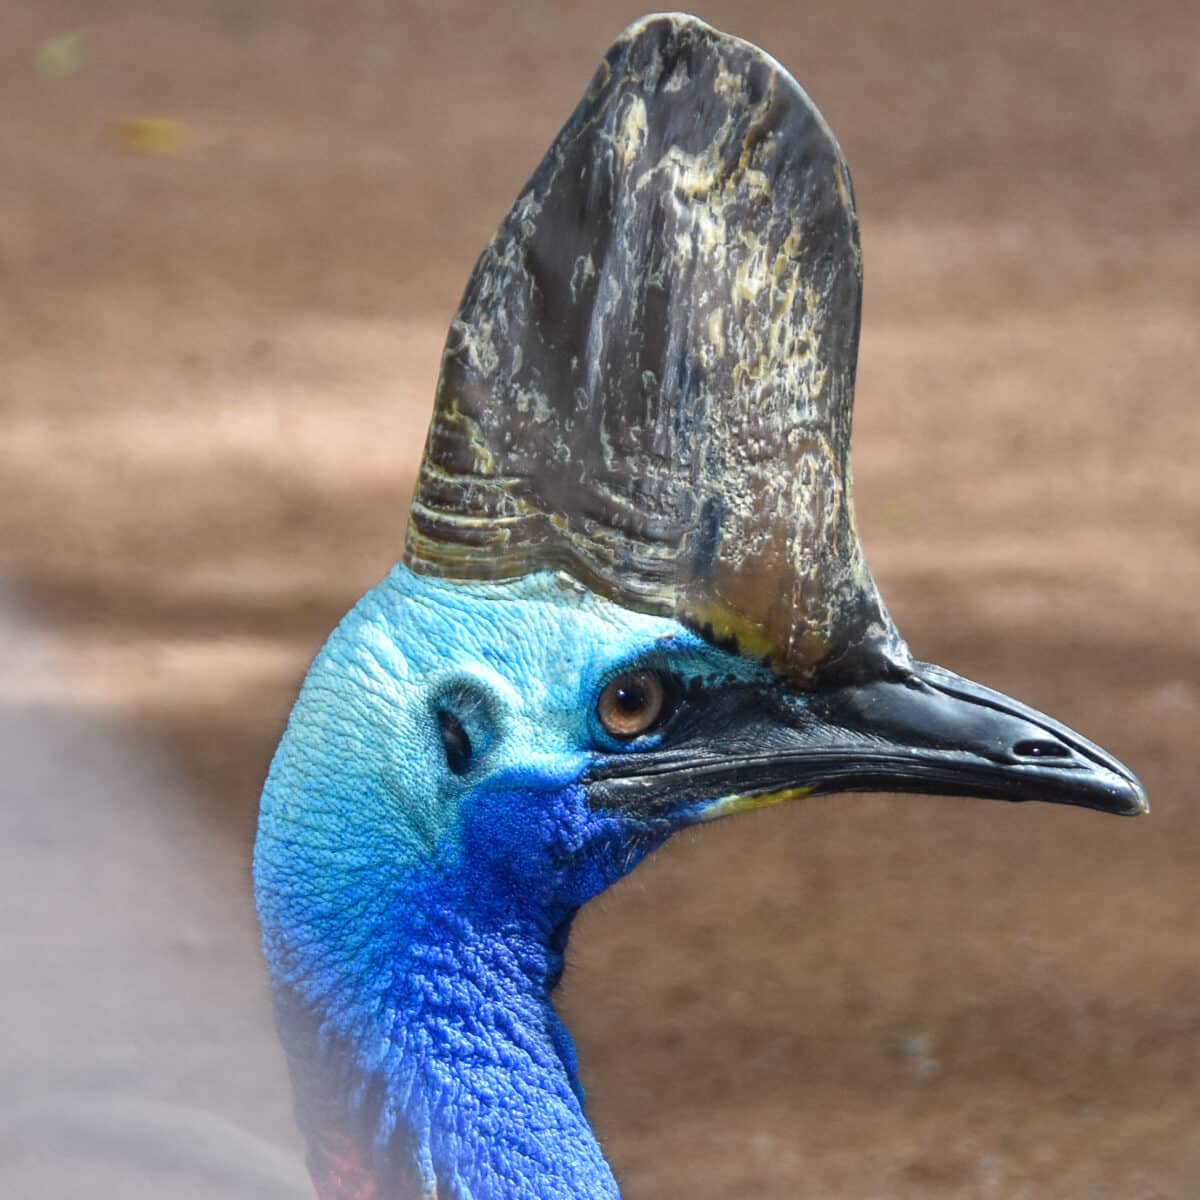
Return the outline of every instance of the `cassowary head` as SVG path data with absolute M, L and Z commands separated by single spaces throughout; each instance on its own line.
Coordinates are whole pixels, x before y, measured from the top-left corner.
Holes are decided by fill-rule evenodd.
M 640 21 L 613 46 L 580 104 L 477 264 L 447 340 L 433 419 L 401 564 L 346 617 L 311 667 L 265 787 L 254 871 L 264 940 L 317 1187 L 323 1197 L 613 1197 L 617 1188 L 584 1119 L 573 1048 L 550 1003 L 573 914 L 681 828 L 801 796 L 877 789 L 1058 802 L 1126 814 L 1145 809 L 1141 786 L 1119 762 L 1044 715 L 910 655 L 870 579 L 855 529 L 848 456 L 861 286 L 858 231 L 848 171 L 829 128 L 794 81 L 767 56 L 688 17 Z

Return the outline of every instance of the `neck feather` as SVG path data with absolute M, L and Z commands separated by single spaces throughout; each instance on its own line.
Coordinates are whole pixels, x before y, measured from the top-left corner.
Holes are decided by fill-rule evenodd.
M 573 1044 L 549 997 L 560 976 L 569 917 L 549 931 L 510 917 L 492 923 L 440 898 L 416 910 L 385 967 L 386 977 L 349 1031 L 330 1037 L 330 1020 L 293 996 L 281 998 L 280 1023 L 287 1041 L 297 1024 L 309 1030 L 305 1047 L 289 1044 L 292 1060 L 316 1065 L 310 1079 L 293 1065 L 303 1121 L 312 1147 L 311 1163 L 322 1200 L 404 1200 L 431 1195 L 446 1200 L 617 1200 L 618 1189 L 584 1114 Z M 304 1092 L 338 1098 L 304 1114 Z M 308 1020 L 296 1021 L 296 1006 L 309 1010 Z

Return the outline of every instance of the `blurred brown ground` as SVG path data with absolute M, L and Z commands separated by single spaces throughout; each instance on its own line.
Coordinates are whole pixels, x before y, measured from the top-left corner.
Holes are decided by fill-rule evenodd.
M 1143 775 L 1156 810 L 1146 821 L 951 800 L 845 797 L 763 813 L 679 841 L 583 915 L 563 999 L 579 1041 L 594 1118 L 628 1196 L 1189 1200 L 1200 1194 L 1200 811 L 1192 785 L 1200 720 L 1200 416 L 1200 15 L 1191 3 L 815 3 L 705 3 L 699 15 L 766 48 L 796 73 L 836 128 L 856 178 L 868 272 L 855 454 L 860 522 L 876 576 L 915 652 L 1040 705 L 1112 749 Z M 85 1037 L 91 981 L 115 970 L 109 942 L 80 934 L 76 909 L 120 939 L 123 913 L 137 907 L 156 988 L 127 987 L 123 1036 L 160 1040 L 122 1086 L 217 1112 L 291 1152 L 287 1090 L 270 1029 L 246 890 L 257 790 L 305 664 L 340 613 L 397 558 L 445 327 L 473 260 L 635 6 L 622 4 L 263 0 L 43 0 L 0 7 L 0 572 L 55 640 L 33 669 L 6 660 L 5 721 L 59 731 L 52 756 L 101 729 L 164 766 L 143 819 L 160 840 L 138 852 L 57 794 L 14 823 L 3 898 L 0 1109 L 64 1079 L 106 1036 Z M 188 141 L 168 158 L 123 152 L 117 122 L 140 114 L 182 121 Z M 43 40 L 77 29 L 85 34 L 78 62 L 36 62 Z M 31 914 L 26 892 L 75 880 L 78 898 Z M 21 803 L 20 735 L 8 738 L 5 805 Z M 173 915 L 190 887 L 207 898 L 178 937 Z

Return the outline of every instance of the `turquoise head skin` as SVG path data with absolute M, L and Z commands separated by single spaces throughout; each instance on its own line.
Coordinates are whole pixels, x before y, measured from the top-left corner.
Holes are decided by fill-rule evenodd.
M 596 715 L 596 699 L 611 678 L 645 665 L 694 686 L 774 684 L 768 668 L 708 644 L 672 620 L 635 613 L 589 593 L 566 577 L 546 572 L 509 583 L 461 583 L 416 576 L 400 564 L 345 617 L 314 662 L 275 756 L 263 795 L 254 871 L 265 949 L 279 1001 L 280 1027 L 292 1061 L 313 1173 L 323 1200 L 432 1194 L 510 1200 L 617 1196 L 616 1185 L 584 1117 L 573 1046 L 550 1001 L 576 908 L 625 874 L 678 828 L 715 814 L 711 803 L 690 803 L 644 815 L 590 805 L 580 778 L 598 758 L 653 751 L 657 734 L 620 742 L 605 732 Z M 449 712 L 467 737 L 447 742 L 442 727 Z

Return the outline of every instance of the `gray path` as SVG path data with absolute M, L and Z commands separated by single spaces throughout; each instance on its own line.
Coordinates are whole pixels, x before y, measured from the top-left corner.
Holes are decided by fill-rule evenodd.
M 275 1043 L 248 890 L 248 870 L 214 842 L 188 802 L 187 789 L 153 749 L 87 718 L 70 704 L 69 659 L 49 636 L 34 630 L 12 602 L 0 595 L 0 1015 L 0 1164 L 7 1200 L 43 1200 L 90 1195 L 169 1200 L 311 1196 L 291 1127 L 285 1069 Z

